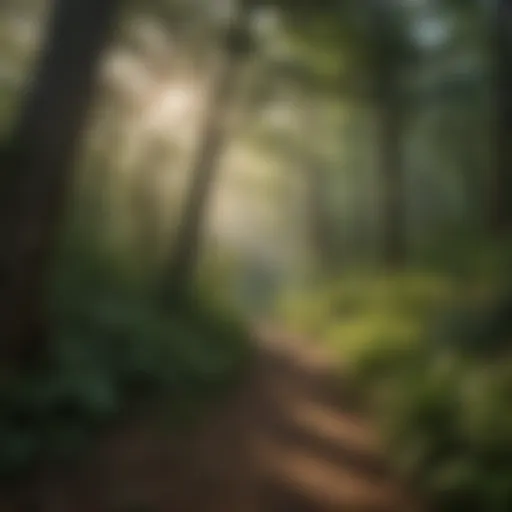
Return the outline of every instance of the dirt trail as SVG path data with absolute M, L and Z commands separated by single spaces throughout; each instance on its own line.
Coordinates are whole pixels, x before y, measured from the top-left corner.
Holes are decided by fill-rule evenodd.
M 210 419 L 201 431 L 181 442 L 169 439 L 167 434 L 145 418 L 104 440 L 78 470 L 67 473 L 60 471 L 39 481 L 34 493 L 25 493 L 23 505 L 15 507 L 0 506 L 0 512 L 274 512 L 413 512 L 417 510 L 406 499 L 386 466 L 386 462 L 374 433 L 353 409 L 347 398 L 340 393 L 341 386 L 330 371 L 328 358 L 303 344 L 267 330 L 258 334 L 261 346 L 260 356 L 249 382 L 221 409 Z

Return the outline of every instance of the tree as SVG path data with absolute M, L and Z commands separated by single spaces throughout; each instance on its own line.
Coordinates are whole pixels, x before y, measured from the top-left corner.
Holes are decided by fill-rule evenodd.
M 292 29 L 313 46 L 319 59 L 327 53 L 337 55 L 342 64 L 331 74 L 339 89 L 339 95 L 372 104 L 375 110 L 375 122 L 377 129 L 377 171 L 381 193 L 380 216 L 382 224 L 382 259 L 388 267 L 400 267 L 405 261 L 407 249 L 405 192 L 402 146 L 403 125 L 406 107 L 404 90 L 402 82 L 404 70 L 413 62 L 416 50 L 409 37 L 404 5 L 384 0 L 334 2 L 326 0 L 322 2 L 309 5 L 302 3 L 289 16 Z
M 319 141 L 325 134 L 323 128 L 321 107 L 315 97 L 315 92 L 312 88 L 307 72 L 303 71 L 300 81 L 302 91 L 300 101 L 302 113 L 302 126 L 299 147 L 295 148 L 299 158 L 299 164 L 305 187 L 305 205 L 307 238 L 313 261 L 314 267 L 326 273 L 332 270 L 332 266 L 337 256 L 333 253 L 332 226 L 328 202 L 328 191 L 329 183 L 326 166 L 318 149 Z
M 31 359 L 43 349 L 48 334 L 46 314 L 44 310 L 47 274 L 71 175 L 70 170 L 85 124 L 87 111 L 91 101 L 96 70 L 119 4 L 119 0 L 57 0 L 36 72 L 27 92 L 18 121 L 2 154 L 2 168 L 0 194 L 0 333 L 3 356 L 16 359 Z
M 239 72 L 251 47 L 250 28 L 251 4 L 250 0 L 241 0 L 226 33 L 225 42 L 225 57 L 213 88 L 205 123 L 194 163 L 192 167 L 192 182 L 186 199 L 176 237 L 174 250 L 164 284 L 164 294 L 172 293 L 177 295 L 186 290 L 191 283 L 198 261 L 203 229 L 206 219 L 208 205 L 226 140 L 227 116 L 234 95 L 237 89 Z
M 383 245 L 383 261 L 390 268 L 402 266 L 406 259 L 407 247 L 405 190 L 402 143 L 404 110 L 404 92 L 400 85 L 401 73 L 410 58 L 410 42 L 406 39 L 403 22 L 396 9 L 380 0 L 374 0 L 371 5 L 370 61 L 375 98 L 378 145 L 377 155 L 381 189 L 381 210 Z
M 383 239 L 383 260 L 388 267 L 399 267 L 405 262 L 407 250 L 405 193 L 402 144 L 403 122 L 403 107 L 396 84 L 396 76 L 392 67 L 388 67 L 384 64 L 376 69 L 376 84 L 380 91 L 376 106 L 377 113 L 378 147 L 378 164 L 382 194 L 381 198 L 382 202 L 381 211 Z
M 495 66 L 496 129 L 496 153 L 495 172 L 493 178 L 491 199 L 492 203 L 490 225 L 491 231 L 497 234 L 503 234 L 510 233 L 512 229 L 512 152 L 510 146 L 512 142 L 512 0 L 499 0 L 496 12 L 494 44 Z

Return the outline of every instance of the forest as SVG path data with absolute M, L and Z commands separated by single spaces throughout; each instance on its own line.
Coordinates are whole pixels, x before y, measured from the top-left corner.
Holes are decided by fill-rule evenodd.
M 512 512 L 512 98 L 512 0 L 1 0 L 0 19 L 0 512 Z

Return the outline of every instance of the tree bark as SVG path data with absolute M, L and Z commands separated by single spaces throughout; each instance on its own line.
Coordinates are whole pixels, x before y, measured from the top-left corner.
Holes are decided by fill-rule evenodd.
M 73 159 L 85 125 L 87 111 L 91 101 L 96 69 L 119 4 L 119 0 L 57 0 L 36 72 L 29 86 L 18 122 L 3 153 L 0 198 L 0 336 L 2 342 L 2 357 L 12 360 L 35 357 L 43 348 L 47 333 L 46 315 L 44 310 L 47 274 L 63 208 Z
M 324 170 L 316 163 L 311 163 L 304 171 L 306 180 L 308 207 L 309 237 L 315 260 L 315 265 L 325 271 L 329 270 L 333 257 L 331 250 L 329 222 L 326 210 L 326 178 Z
M 378 106 L 378 130 L 379 144 L 378 163 L 381 183 L 382 201 L 382 208 L 381 213 L 382 217 L 383 257 L 385 265 L 390 269 L 401 268 L 405 263 L 407 255 L 405 189 L 403 166 L 402 143 L 402 113 L 399 99 L 393 90 L 393 86 L 388 87 L 384 82 L 384 90 Z
M 386 0 L 371 0 L 372 40 L 371 61 L 372 67 L 372 78 L 376 103 L 377 145 L 377 161 L 381 199 L 380 209 L 382 232 L 382 256 L 384 265 L 391 270 L 399 269 L 405 264 L 407 255 L 405 188 L 402 143 L 404 98 L 399 83 L 399 75 L 404 63 L 403 57 L 400 53 L 400 47 L 396 45 L 396 38 L 392 7 Z
M 496 127 L 496 150 L 495 171 L 492 178 L 491 189 L 490 229 L 492 233 L 499 235 L 511 233 L 512 229 L 512 0 L 500 0 L 498 5 L 494 41 L 495 71 Z
M 321 114 L 311 97 L 303 97 L 303 103 L 304 111 L 301 144 L 297 150 L 300 160 L 299 164 L 302 168 L 302 172 L 304 177 L 306 197 L 306 216 L 305 223 L 307 230 L 309 244 L 312 255 L 314 267 L 322 272 L 328 272 L 334 259 L 332 251 L 330 224 L 327 201 L 327 189 L 328 185 L 326 173 L 316 153 L 316 146 L 322 135 L 320 118 Z M 303 91 L 307 94 L 311 95 L 311 91 Z
M 192 167 L 192 181 L 184 206 L 174 245 L 174 250 L 164 283 L 164 295 L 179 295 L 188 289 L 192 283 L 198 262 L 209 203 L 227 136 L 227 115 L 238 85 L 239 72 L 249 50 L 249 8 L 247 0 L 242 1 L 227 33 L 227 51 L 212 91 L 209 108 L 195 161 Z

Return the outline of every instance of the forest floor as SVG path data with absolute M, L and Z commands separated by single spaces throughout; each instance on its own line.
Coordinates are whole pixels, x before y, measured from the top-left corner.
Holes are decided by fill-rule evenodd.
M 0 505 L 0 512 L 413 512 L 419 511 L 388 469 L 385 455 L 374 431 L 343 393 L 343 386 L 333 372 L 328 356 L 305 344 L 267 329 L 258 334 L 260 349 L 254 373 L 227 403 L 215 410 L 199 431 L 179 439 L 147 415 L 107 435 L 87 456 L 79 468 L 44 472 L 30 491 L 25 489 L 15 503 Z

